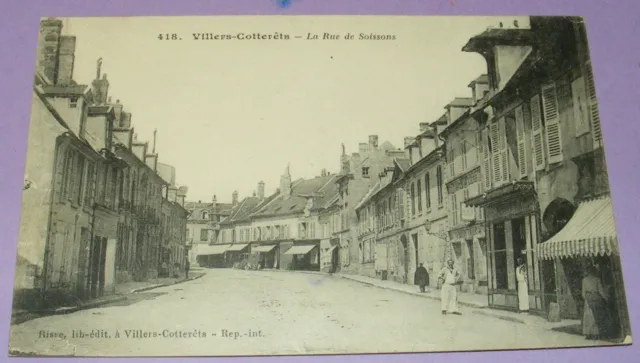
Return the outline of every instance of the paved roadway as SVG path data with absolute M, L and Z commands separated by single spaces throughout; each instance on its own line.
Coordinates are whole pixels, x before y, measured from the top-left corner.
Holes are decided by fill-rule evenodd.
M 298 273 L 222 269 L 210 271 L 202 278 L 185 283 L 136 294 L 126 301 L 105 307 L 81 311 L 72 314 L 44 317 L 11 327 L 10 350 L 45 355 L 108 356 L 177 356 L 184 355 L 207 356 L 372 353 L 443 351 L 580 346 L 598 344 L 576 335 L 545 330 L 541 327 L 527 326 L 473 313 L 470 308 L 461 308 L 463 316 L 441 315 L 438 301 L 386 290 L 335 277 Z M 73 337 L 73 330 L 81 330 L 85 337 Z

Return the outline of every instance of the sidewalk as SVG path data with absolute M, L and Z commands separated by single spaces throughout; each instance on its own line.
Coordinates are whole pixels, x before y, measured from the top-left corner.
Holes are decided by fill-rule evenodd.
M 46 316 L 53 315 L 69 314 L 77 311 L 95 308 L 117 302 L 122 301 L 127 299 L 127 295 L 135 293 L 194 280 L 200 278 L 207 273 L 204 269 L 197 268 L 189 272 L 189 278 L 170 278 L 152 279 L 142 282 L 132 282 L 117 284 L 115 289 L 115 293 L 91 300 L 74 306 L 60 307 L 46 309 L 34 311 L 22 310 L 16 310 L 12 311 L 11 324 L 19 324 L 26 321 Z
M 183 276 L 176 278 L 170 278 L 172 277 L 150 279 L 146 281 L 132 281 L 116 285 L 116 293 L 121 295 L 147 291 L 153 289 L 176 284 L 197 279 L 205 275 L 206 274 L 205 269 L 199 268 L 195 268 L 190 270 L 188 279 Z

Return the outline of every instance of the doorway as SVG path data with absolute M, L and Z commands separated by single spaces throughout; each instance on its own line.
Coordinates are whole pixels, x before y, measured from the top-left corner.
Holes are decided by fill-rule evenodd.
M 99 236 L 94 236 L 93 242 L 91 247 L 89 261 L 90 259 L 89 274 L 90 278 L 88 279 L 89 285 L 89 294 L 90 298 L 96 298 L 102 296 L 104 292 L 105 274 L 106 253 L 107 239 Z
M 494 267 L 495 281 L 496 283 L 494 287 L 497 290 L 508 290 L 508 270 L 506 242 L 505 225 L 504 221 L 493 225 L 493 252 L 495 264 Z
M 526 251 L 527 247 L 526 242 L 525 217 L 512 219 L 513 238 L 514 262 L 514 266 L 517 266 L 517 258 L 526 258 Z
M 78 259 L 78 271 L 76 283 L 77 289 L 77 294 L 80 299 L 83 300 L 87 298 L 87 283 L 86 279 L 88 272 L 89 260 L 88 262 L 90 239 L 90 234 L 88 228 L 82 227 L 80 237 L 80 245 Z

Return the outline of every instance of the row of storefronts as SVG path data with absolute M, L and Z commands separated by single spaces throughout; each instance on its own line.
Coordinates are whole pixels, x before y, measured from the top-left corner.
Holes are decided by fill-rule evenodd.
M 420 134 L 405 139 L 405 153 L 360 202 L 356 208 L 358 219 L 358 244 L 375 245 L 372 259 L 365 252 L 354 256 L 361 265 L 372 264 L 375 277 L 413 284 L 413 273 L 421 262 L 429 270 L 432 286 L 438 286 L 437 273 L 450 258 L 462 275 L 462 292 L 486 295 L 490 308 L 527 311 L 553 319 L 581 319 L 586 305 L 582 287 L 587 271 L 595 271 L 610 298 L 605 309 L 610 312 L 618 336 L 630 333 L 623 285 L 593 77 L 583 23 L 568 17 L 531 17 L 528 28 L 492 28 L 470 39 L 462 51 L 481 54 L 487 61 L 487 73 L 470 82 L 472 97 L 455 99 L 445 107 L 446 113 L 434 122 L 420 124 Z M 518 286 L 526 283 L 526 289 L 519 291 Z
M 298 270 L 334 272 L 337 267 L 338 255 L 338 241 L 329 239 L 316 240 L 288 240 L 246 243 L 220 244 L 208 245 L 200 250 L 198 256 L 198 265 L 214 268 L 243 267 L 247 265 L 238 265 L 244 263 L 255 268 L 266 269 Z

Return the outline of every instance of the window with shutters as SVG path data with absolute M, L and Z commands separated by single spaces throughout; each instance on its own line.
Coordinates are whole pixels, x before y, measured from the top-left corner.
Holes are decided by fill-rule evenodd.
M 482 172 L 482 179 L 483 190 L 487 191 L 491 189 L 492 185 L 492 181 L 493 177 L 491 165 L 491 147 L 489 135 L 489 129 L 490 128 L 486 127 L 481 130 L 479 143 L 481 150 L 482 156 L 482 162 L 481 166 Z
M 415 194 L 415 184 L 413 183 L 411 183 L 410 191 L 411 215 L 414 216 L 415 216 L 416 211 Z
M 416 196 L 418 209 L 418 213 L 422 213 L 422 184 L 420 179 L 418 178 L 416 182 L 417 184 L 417 191 Z
M 426 204 L 426 209 L 429 210 L 430 210 L 431 206 L 431 196 L 430 189 L 431 191 L 430 179 L 430 175 L 428 171 L 425 176 L 425 184 Z
M 436 177 L 438 197 L 438 205 L 442 207 L 443 201 L 443 194 L 444 184 L 443 186 L 444 181 L 443 180 L 442 169 L 440 165 L 438 165 L 436 169 Z
M 552 83 L 542 87 L 542 112 L 544 120 L 544 125 L 546 140 L 546 146 L 548 162 L 550 164 L 560 163 L 563 159 L 563 155 L 561 130 L 556 85 Z
M 597 102 L 595 85 L 592 67 L 590 60 L 586 65 L 586 70 L 587 90 L 589 101 L 588 100 L 589 108 L 589 117 L 591 125 L 592 134 L 594 149 L 599 148 L 603 146 L 602 141 L 602 134 L 599 115 L 598 104 Z
M 453 178 L 455 175 L 455 154 L 454 147 L 455 146 L 451 145 L 447 153 L 448 157 L 449 173 L 449 179 Z
M 573 106 L 573 117 L 575 132 L 575 136 L 577 137 L 589 132 L 590 128 L 589 121 L 590 123 L 589 108 L 585 81 L 584 77 L 580 77 L 572 82 L 571 87 Z
M 450 200 L 451 208 L 450 212 L 451 216 L 451 225 L 454 227 L 458 225 L 458 204 L 456 196 L 456 194 L 454 193 L 450 195 Z
M 530 101 L 530 108 L 532 127 L 532 154 L 533 164 L 536 171 L 544 170 L 546 166 L 544 131 L 542 116 L 540 95 L 534 95 Z
M 88 163 L 87 168 L 87 174 L 86 181 L 84 189 L 85 189 L 84 196 L 84 205 L 89 207 L 92 203 L 93 199 L 93 195 L 95 187 L 95 167 L 93 163 Z
M 516 135 L 517 147 L 517 152 L 518 174 L 520 178 L 526 177 L 528 172 L 529 159 L 530 159 L 529 155 L 528 140 L 524 122 L 523 106 L 519 105 L 515 110 Z
M 461 150 L 461 170 L 464 171 L 467 169 L 467 143 L 465 139 L 461 139 L 461 146 L 460 144 Z

